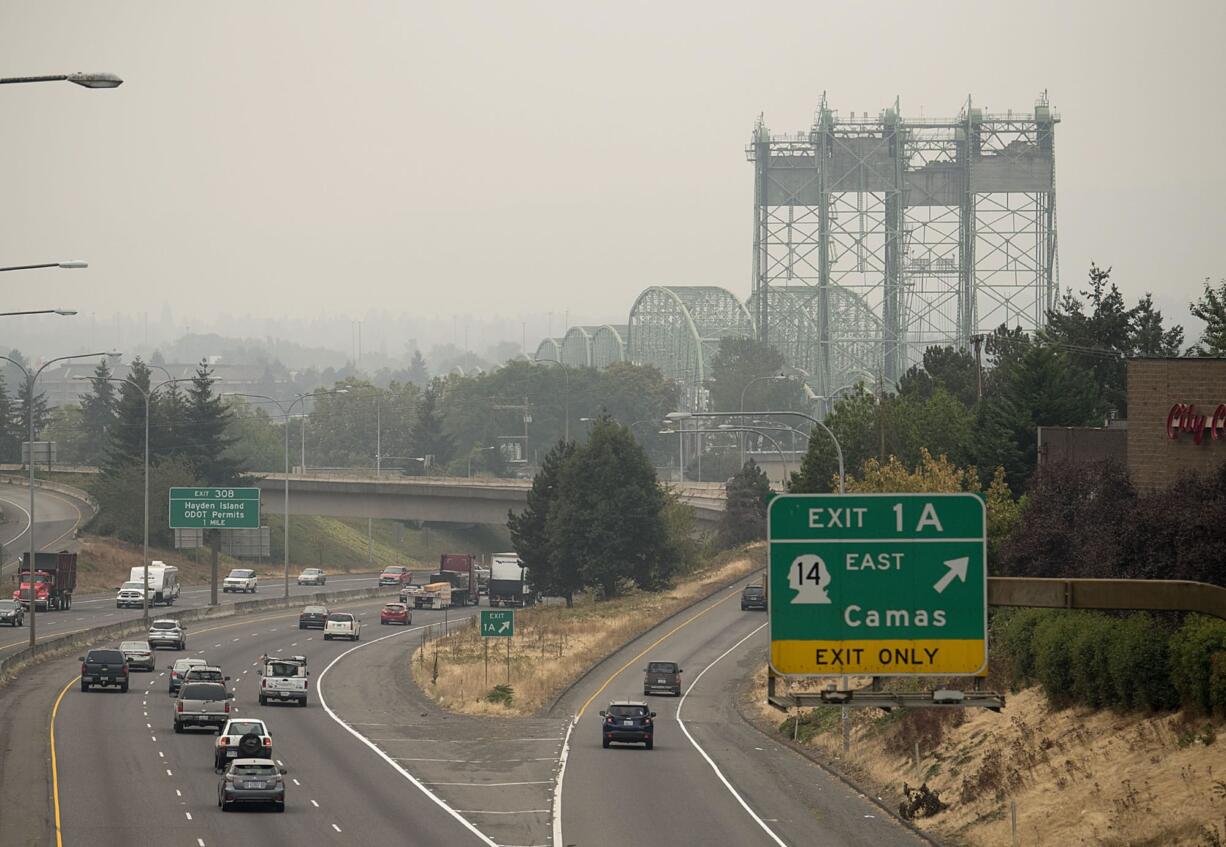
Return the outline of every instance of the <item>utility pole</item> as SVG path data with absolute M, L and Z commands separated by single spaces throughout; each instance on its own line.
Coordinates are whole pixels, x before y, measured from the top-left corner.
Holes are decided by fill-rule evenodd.
M 982 401 L 983 393 L 982 366 L 981 348 L 984 338 L 980 333 L 971 337 L 975 350 L 977 385 L 977 399 Z

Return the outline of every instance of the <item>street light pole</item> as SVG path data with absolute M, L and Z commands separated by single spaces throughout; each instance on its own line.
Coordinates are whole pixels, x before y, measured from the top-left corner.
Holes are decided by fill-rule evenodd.
M 71 74 L 0 78 L 0 84 L 13 84 L 66 81 L 91 89 L 106 89 L 119 87 L 124 81 L 116 75 L 108 73 L 77 73 Z
M 37 378 L 46 368 L 55 363 L 68 360 L 104 356 L 118 357 L 119 353 L 109 353 L 99 352 L 58 357 L 47 361 L 31 375 L 30 371 L 22 364 L 6 356 L 0 356 L 0 359 L 7 361 L 20 369 L 27 377 L 28 393 L 26 407 L 28 427 L 28 453 L 30 501 L 29 518 L 29 528 L 28 599 L 30 607 L 30 627 L 29 644 L 31 648 L 35 646 L 36 634 L 35 565 L 36 546 L 35 541 L 35 482 L 34 443 L 34 426 L 33 411 Z
M 88 262 L 81 260 L 67 260 L 58 262 L 40 263 L 25 265 L 0 267 L 0 272 L 19 271 L 24 270 L 50 268 L 73 269 L 88 268 Z
M 744 424 L 743 418 L 744 416 L 745 398 L 748 388 L 758 381 L 775 381 L 786 380 L 789 378 L 782 374 L 771 374 L 751 378 L 742 389 L 740 397 L 741 423 Z M 743 432 L 738 435 L 738 441 L 740 449 L 740 464 L 742 468 L 745 463 L 744 434 Z

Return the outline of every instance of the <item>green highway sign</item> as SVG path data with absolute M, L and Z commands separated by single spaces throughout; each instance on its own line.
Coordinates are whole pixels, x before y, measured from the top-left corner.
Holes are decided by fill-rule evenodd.
M 514 610 L 480 610 L 480 633 L 482 637 L 514 637 Z
M 234 488 L 210 488 L 172 487 L 169 491 L 169 528 L 174 529 L 254 529 L 260 527 L 260 490 L 254 487 Z
M 780 675 L 975 675 L 987 669 L 987 600 L 986 507 L 981 497 L 971 493 L 927 494 L 779 495 L 771 501 L 768 512 L 770 663 Z

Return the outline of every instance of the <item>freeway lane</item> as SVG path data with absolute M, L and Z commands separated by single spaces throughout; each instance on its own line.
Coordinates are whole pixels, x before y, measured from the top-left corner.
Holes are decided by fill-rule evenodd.
M 42 489 L 35 489 L 36 509 L 35 542 L 37 549 L 63 549 L 73 543 L 75 530 L 90 516 L 87 507 L 64 495 Z M 0 500 L 8 520 L 0 532 L 0 541 L 4 548 L 4 560 L 0 565 L 0 574 L 13 575 L 22 553 L 28 551 L 29 503 L 28 486 L 0 485 Z
M 580 714 L 571 734 L 561 793 L 561 843 L 583 847 L 606 844 L 813 845 L 912 847 L 925 843 L 834 777 L 743 723 L 732 702 L 741 680 L 766 658 L 765 615 L 739 611 L 739 586 L 654 630 L 598 667 L 561 705 Z M 612 699 L 642 700 L 643 669 L 649 660 L 679 662 L 686 672 L 682 680 L 688 687 L 684 700 L 658 696 L 646 698 L 657 715 L 655 749 L 647 752 L 641 746 L 601 748 L 599 711 Z M 682 719 L 695 742 L 688 740 L 676 716 L 683 701 Z
M 347 642 L 323 642 L 319 630 L 298 631 L 295 612 L 254 616 L 199 629 L 187 653 L 160 652 L 162 666 L 178 655 L 200 655 L 222 666 L 232 678 L 238 716 L 259 716 L 268 722 L 274 739 L 274 756 L 288 767 L 288 804 L 284 815 L 258 810 L 223 813 L 216 807 L 216 777 L 211 766 L 212 734 L 201 730 L 174 735 L 164 672 L 133 675 L 132 690 L 126 695 L 105 691 L 82 693 L 74 683 L 64 695 L 55 724 L 63 839 L 65 845 L 194 845 L 251 844 L 270 845 L 402 843 L 410 833 L 415 844 L 464 846 L 482 843 L 349 734 L 323 710 L 316 693 L 307 709 L 257 705 L 256 659 L 265 651 L 302 653 L 310 658 L 312 689 L 328 662 L 354 645 Z M 379 600 L 351 604 L 364 617 L 364 640 L 388 634 L 391 628 L 377 626 Z M 441 612 L 416 612 L 415 626 L 441 620 Z M 61 663 L 61 684 L 74 680 L 75 663 Z M 453 620 L 476 613 L 472 610 L 451 610 Z

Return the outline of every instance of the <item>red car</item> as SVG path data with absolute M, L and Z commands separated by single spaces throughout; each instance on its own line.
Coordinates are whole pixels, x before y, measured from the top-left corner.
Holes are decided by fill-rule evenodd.
M 380 625 L 394 624 L 407 625 L 411 624 L 411 611 L 407 605 L 403 603 L 388 603 L 380 610 Z
M 412 573 L 406 566 L 386 566 L 380 574 L 378 582 L 378 586 L 400 586 L 411 582 L 412 578 Z

